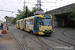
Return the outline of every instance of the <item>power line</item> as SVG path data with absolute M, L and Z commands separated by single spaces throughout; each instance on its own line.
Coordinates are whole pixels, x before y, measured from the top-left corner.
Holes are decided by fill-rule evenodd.
M 18 7 L 22 0 L 20 0 L 20 2 L 18 4 L 15 9 Z
M 25 5 L 25 0 L 24 1 L 24 7 Z
M 17 11 L 11 11 L 0 9 L 0 11 L 11 12 L 13 13 Z

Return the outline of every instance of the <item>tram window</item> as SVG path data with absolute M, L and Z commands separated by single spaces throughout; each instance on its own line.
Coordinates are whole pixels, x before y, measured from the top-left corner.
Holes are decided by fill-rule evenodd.
M 26 24 L 31 25 L 33 24 L 33 19 L 29 19 L 31 20 L 26 20 Z
M 30 19 L 29 21 L 31 26 L 33 23 L 33 19 Z
M 42 17 L 42 21 L 45 26 L 51 26 L 52 24 L 52 19 L 48 18 L 50 19 L 43 19 Z
M 26 20 L 26 24 L 28 24 L 28 22 L 30 21 Z
M 43 25 L 43 23 L 41 19 L 38 21 L 40 21 L 40 25 Z
M 20 24 L 22 24 L 22 21 L 20 21 Z

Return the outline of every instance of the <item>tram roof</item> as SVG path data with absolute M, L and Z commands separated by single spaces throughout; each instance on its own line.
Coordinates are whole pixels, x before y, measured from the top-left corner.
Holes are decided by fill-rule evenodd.
M 47 15 L 49 15 L 52 16 L 50 14 L 46 14 L 42 15 L 35 15 L 35 16 L 43 18 L 46 18 L 43 16 Z M 35 17 L 33 16 L 29 17 L 23 19 L 25 20 L 26 19 L 31 19 Z

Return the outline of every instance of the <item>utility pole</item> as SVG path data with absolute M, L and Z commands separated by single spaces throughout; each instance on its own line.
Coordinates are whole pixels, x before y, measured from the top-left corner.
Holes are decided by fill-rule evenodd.
M 26 5 L 25 15 L 25 19 L 28 15 L 28 9 Z M 25 5 L 25 0 L 24 1 L 24 7 Z
M 24 7 L 25 5 L 25 0 L 24 1 Z
M 43 15 L 44 13 L 45 12 L 41 11 L 41 0 L 37 0 L 37 4 L 35 4 L 37 7 L 37 11 L 33 14 L 36 15 Z
M 37 0 L 37 10 L 41 11 L 41 0 Z
M 25 18 L 28 17 L 28 7 L 26 6 Z

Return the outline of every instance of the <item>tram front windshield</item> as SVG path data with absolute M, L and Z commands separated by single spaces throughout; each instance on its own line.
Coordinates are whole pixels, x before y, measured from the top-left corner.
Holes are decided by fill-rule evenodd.
M 52 24 L 52 19 L 50 18 L 45 18 L 47 19 L 41 18 L 40 21 L 40 23 L 43 23 L 41 25 L 47 26 L 51 26 Z

